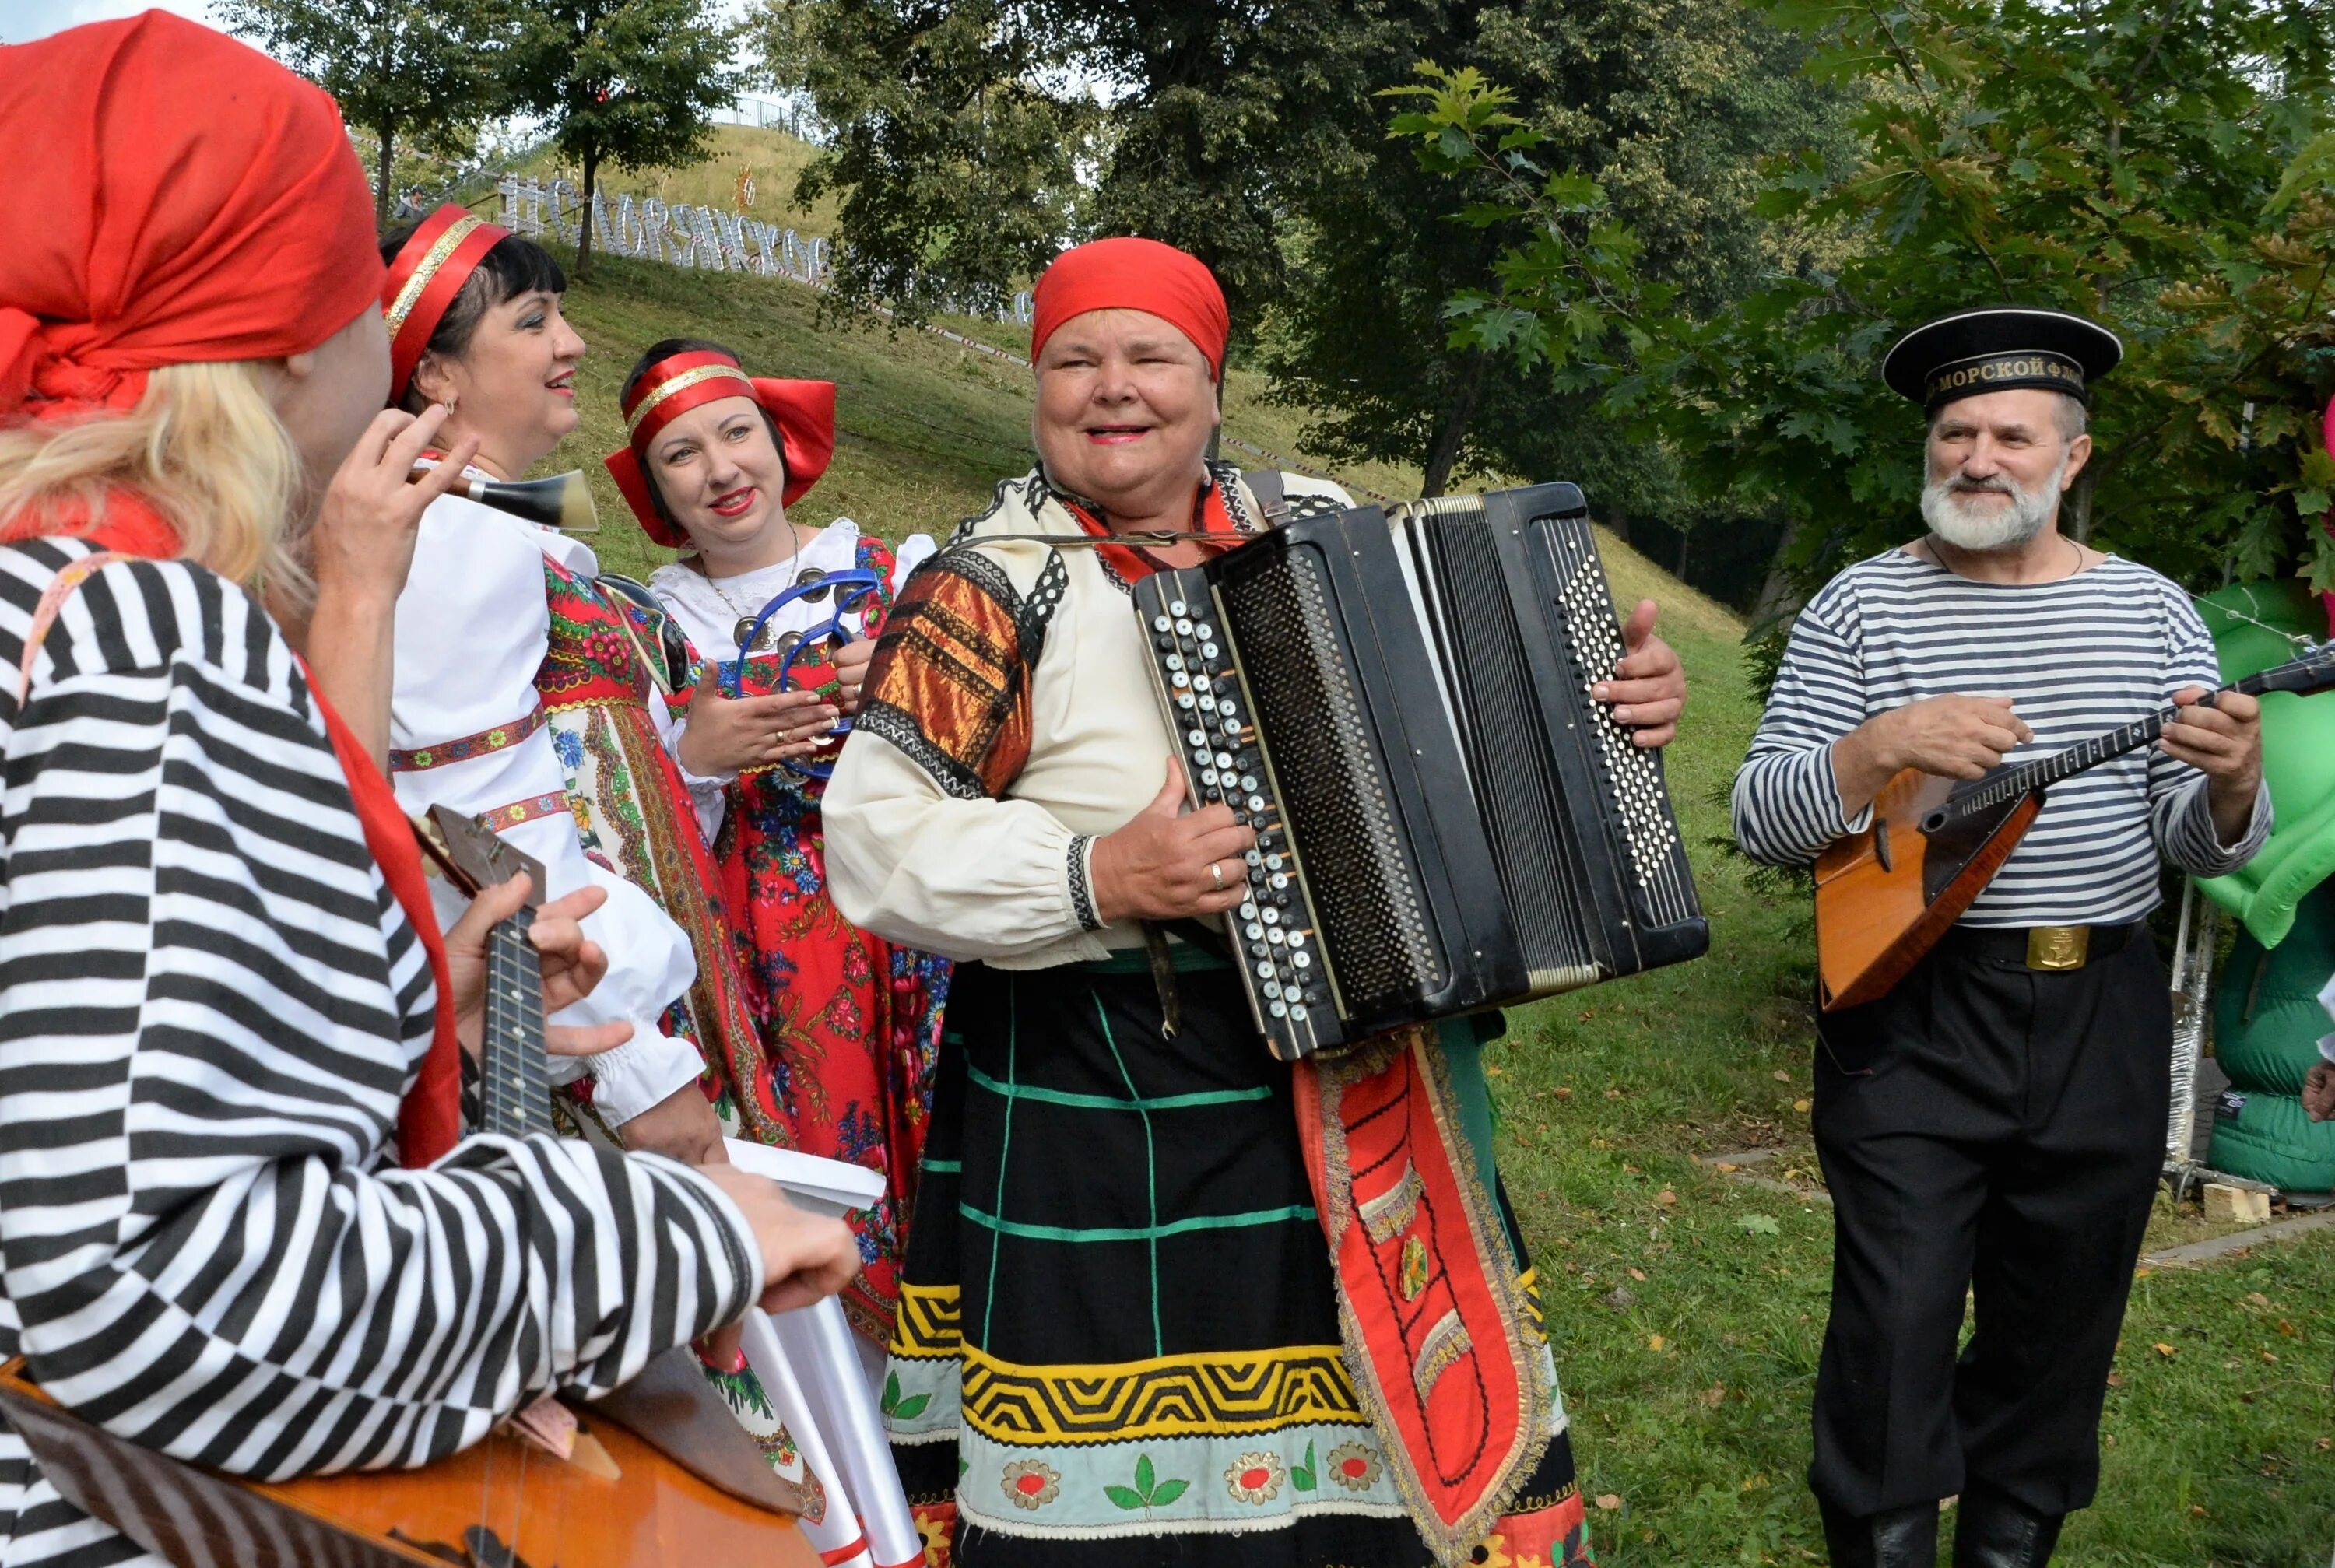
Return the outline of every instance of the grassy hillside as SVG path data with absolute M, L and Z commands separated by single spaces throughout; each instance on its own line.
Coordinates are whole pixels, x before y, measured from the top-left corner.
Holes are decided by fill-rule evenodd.
M 1758 717 L 1735 617 L 1609 537 L 1603 546 L 1618 597 L 1653 596 L 1691 675 L 1691 712 L 1666 761 L 1714 938 L 1703 961 L 1519 1010 L 1487 1060 L 1500 1111 L 1501 1167 L 1536 1253 L 1601 1561 L 1613 1568 L 1821 1562 L 1821 1535 L 1804 1485 L 1808 1410 L 1829 1280 L 1829 1231 L 1809 1144 L 1811 929 L 1804 901 L 1757 884 L 1709 845 L 1725 828 L 1724 793 Z M 2107 1409 L 2101 1501 L 2070 1524 L 2060 1562 L 2125 1568 L 2323 1568 L 2335 1537 L 2335 1469 L 2326 1372 L 2335 1350 L 2335 1236 L 2323 1235 L 2210 1269 L 2138 1280 Z M 593 472 L 606 526 L 597 544 L 610 566 L 641 574 L 664 558 L 635 528 L 596 462 L 621 440 L 615 390 L 635 353 L 655 337 L 684 331 L 732 343 L 755 372 L 837 380 L 842 431 L 834 469 L 795 512 L 808 523 L 846 513 L 888 537 L 941 529 L 983 504 L 994 479 L 1027 468 L 1029 373 L 924 333 L 819 327 L 816 294 L 791 285 L 609 261 L 567 303 L 592 349 L 580 379 L 584 429 L 553 461 Z M 1230 433 L 1293 456 L 1302 416 L 1262 405 L 1258 381 L 1235 371 L 1226 396 Z M 1767 1148 L 1783 1192 L 1733 1182 L 1693 1155 Z M 1352 477 L 1390 494 L 1415 493 L 1416 475 L 1367 468 Z M 987 324 L 983 340 L 1026 347 L 1017 329 Z
M 689 271 L 651 262 L 600 257 L 593 281 L 571 288 L 567 311 L 591 347 L 578 377 L 582 428 L 550 461 L 554 467 L 585 467 L 593 479 L 605 528 L 598 547 L 612 568 L 640 574 L 664 557 L 636 530 L 598 460 L 624 440 L 615 395 L 626 371 L 647 344 L 667 335 L 703 335 L 733 346 L 755 373 L 834 380 L 838 385 L 838 444 L 829 474 L 793 510 L 805 524 L 845 515 L 892 539 L 917 530 L 938 534 L 984 505 L 995 480 L 1029 469 L 1029 371 L 927 333 L 874 325 L 819 324 L 819 293 L 791 282 Z M 1262 377 L 1235 370 L 1226 390 L 1227 432 L 1279 453 L 1295 454 L 1301 417 L 1264 402 Z M 1357 481 L 1390 494 L 1416 494 L 1417 475 L 1372 464 L 1352 471 Z M 959 330 L 980 326 L 983 339 L 1026 352 L 1027 330 L 994 324 L 953 323 Z
M 797 178 L 818 150 L 780 131 L 738 125 L 716 125 L 708 158 L 698 163 L 676 169 L 655 168 L 641 170 L 602 169 L 598 183 L 606 193 L 656 197 L 665 202 L 711 206 L 723 212 L 737 211 L 738 176 L 751 169 L 758 189 L 749 215 L 805 234 L 829 235 L 835 230 L 835 203 L 830 199 L 802 208 L 792 200 Z M 560 174 L 577 180 L 581 173 L 547 149 L 516 167 L 515 172 L 547 180 Z

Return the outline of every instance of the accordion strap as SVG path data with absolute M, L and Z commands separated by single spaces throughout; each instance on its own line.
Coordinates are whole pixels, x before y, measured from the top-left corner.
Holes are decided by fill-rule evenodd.
M 1268 529 L 1280 527 L 1289 518 L 1290 508 L 1286 494 L 1284 471 L 1276 468 L 1245 470 L 1241 477 L 1258 504 L 1264 524 Z

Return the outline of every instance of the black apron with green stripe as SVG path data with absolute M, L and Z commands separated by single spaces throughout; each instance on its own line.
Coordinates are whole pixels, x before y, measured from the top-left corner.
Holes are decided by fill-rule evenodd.
M 1186 1563 L 1421 1568 L 1431 1560 L 1393 1488 L 1340 1355 L 1332 1280 L 1297 1134 L 1290 1070 L 1266 1052 L 1230 968 L 1194 948 L 1177 947 L 1181 1030 L 1164 1037 L 1158 988 L 1139 952 L 1110 963 L 1020 973 L 964 965 L 954 982 L 885 1405 L 903 1476 L 928 1535 L 953 1529 L 960 1568 Z

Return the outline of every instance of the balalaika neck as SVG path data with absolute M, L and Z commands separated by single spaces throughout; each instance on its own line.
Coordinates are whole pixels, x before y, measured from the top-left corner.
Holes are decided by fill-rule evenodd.
M 2155 742 L 2179 709 L 2170 704 L 2117 729 L 2098 734 L 2061 751 L 2008 769 L 1956 798 L 1946 809 L 1953 816 L 1967 815 L 2009 802 Z M 2222 687 L 2216 694 L 2234 691 L 2252 694 L 2264 689 L 2254 676 Z
M 540 970 L 528 934 L 534 912 L 526 908 L 492 928 L 488 942 L 487 995 L 480 1065 L 483 1132 L 520 1137 L 550 1130 L 548 1092 Z

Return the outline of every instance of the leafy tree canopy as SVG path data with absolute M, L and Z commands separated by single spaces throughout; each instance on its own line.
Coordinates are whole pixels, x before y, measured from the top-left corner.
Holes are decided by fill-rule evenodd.
M 217 0 L 218 18 L 229 31 L 256 43 L 334 95 L 349 123 L 369 133 L 373 141 L 376 219 L 388 221 L 397 154 L 409 144 L 443 159 L 467 156 L 481 123 L 503 111 L 496 7 L 485 0 Z
M 1677 513 L 1684 501 L 1671 455 L 1658 445 L 1627 440 L 1589 397 L 1553 387 L 1534 363 L 1493 351 L 1478 331 L 1453 332 L 1445 307 L 1453 295 L 1485 285 L 1509 240 L 1505 221 L 1522 213 L 1499 181 L 1478 181 L 1484 203 L 1460 219 L 1440 170 L 1423 168 L 1404 143 L 1379 142 L 1361 176 L 1324 179 L 1305 195 L 1303 211 L 1313 240 L 1269 363 L 1284 397 L 1326 412 L 1312 437 L 1335 456 L 1418 464 L 1435 494 L 1457 468 L 1584 478 L 1609 508 Z M 1635 277 L 1671 285 L 1699 309 L 1714 310 L 1757 286 L 1793 241 L 1790 231 L 1753 213 L 1757 159 L 1776 148 L 1839 140 L 1842 95 L 1811 89 L 1796 76 L 1806 47 L 1734 0 L 1523 0 L 1470 11 L 1466 33 L 1443 41 L 1515 90 L 1545 161 L 1596 177 L 1610 198 L 1612 221 L 1628 227 Z
M 828 152 L 805 173 L 800 198 L 843 192 L 838 291 L 851 303 L 884 302 L 916 316 L 948 305 L 994 306 L 1067 242 L 1100 232 L 1144 234 L 1185 247 L 1212 265 L 1244 328 L 1286 292 L 1291 277 L 1284 237 L 1293 191 L 1331 169 L 1361 168 L 1379 136 L 1369 92 L 1400 72 L 1443 16 L 1437 0 L 763 0 L 756 25 L 780 84 L 807 90 L 833 135 Z
M 1897 334 L 1935 315 L 1994 302 L 2054 305 L 2096 316 L 2125 338 L 2127 363 L 2099 388 L 2095 459 L 2069 500 L 2069 528 L 2199 586 L 2292 569 L 2335 586 L 2335 543 L 2320 526 L 2335 483 L 2315 414 L 2335 376 L 2327 271 L 2335 262 L 2335 206 L 2323 192 L 2335 166 L 2326 93 L 2335 21 L 2313 6 L 2251 0 L 2107 0 L 2075 5 L 1914 0 L 1891 10 L 1819 0 L 1770 0 L 1769 14 L 1811 43 L 1810 74 L 1858 94 L 1853 145 L 1778 158 L 1758 198 L 1762 215 L 1826 236 L 1840 257 L 1775 276 L 1736 307 L 1710 313 L 1642 272 L 1643 242 L 1587 172 L 1540 160 L 1546 140 L 1503 90 L 1470 70 L 1434 73 L 1394 125 L 1425 163 L 1484 192 L 1467 216 L 1507 236 L 1492 286 L 1451 301 L 1463 341 L 1540 369 L 1673 447 L 1700 492 L 1781 508 L 1796 528 L 1785 562 L 1802 586 L 1914 529 L 1921 413 L 1878 385 L 1877 361 Z
M 580 168 L 585 212 L 577 259 L 578 275 L 587 274 L 593 237 L 589 205 L 604 162 L 627 169 L 694 161 L 706 152 L 713 112 L 732 103 L 748 77 L 729 63 L 738 40 L 735 30 L 719 18 L 708 0 L 528 0 L 510 10 L 507 79 L 515 109 L 542 117 L 552 143 Z

